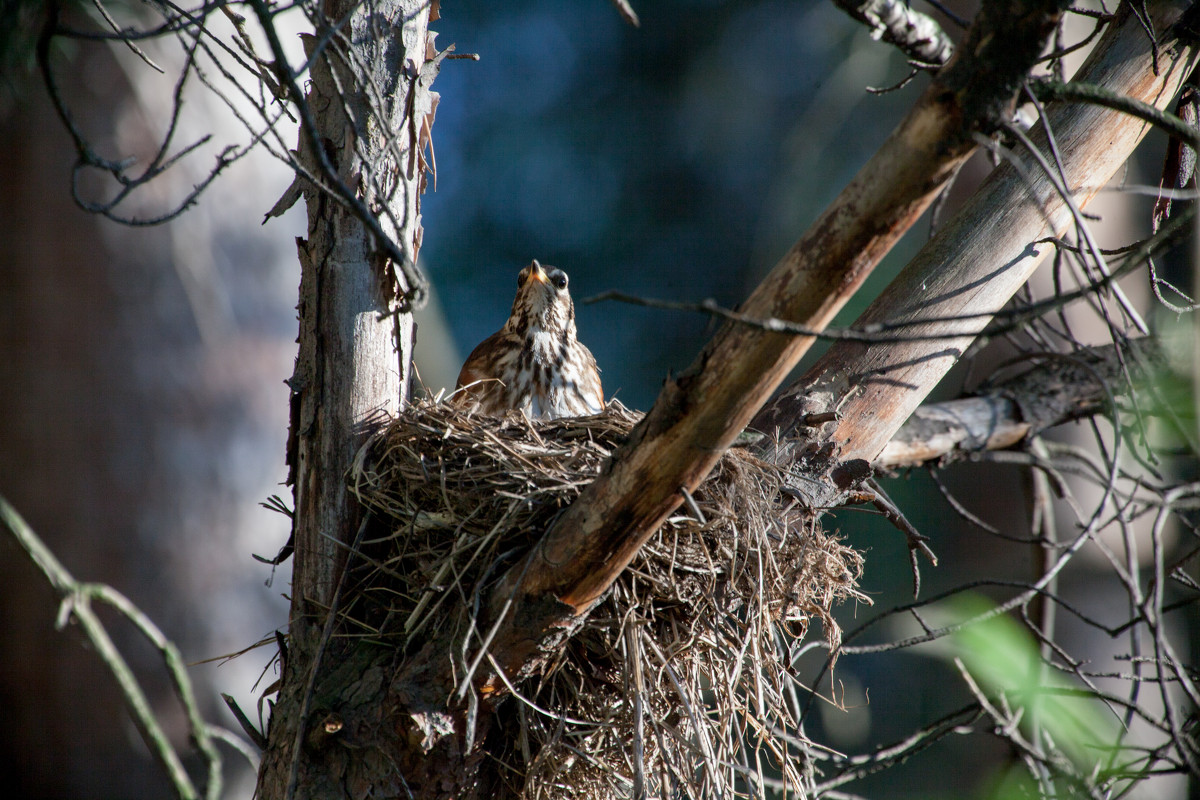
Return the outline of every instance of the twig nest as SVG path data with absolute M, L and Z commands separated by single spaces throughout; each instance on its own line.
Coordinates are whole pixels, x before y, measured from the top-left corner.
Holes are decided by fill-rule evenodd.
M 728 797 L 758 794 L 741 764 L 769 763 L 796 791 L 805 788 L 805 759 L 789 678 L 792 655 L 813 619 L 820 620 L 828 647 L 836 648 L 841 634 L 829 611 L 835 602 L 854 597 L 862 563 L 859 554 L 821 531 L 811 516 L 788 496 L 786 472 L 734 447 L 700 488 L 654 535 L 543 676 L 517 687 L 518 698 L 497 714 L 505 735 L 487 741 L 510 797 L 595 798 L 647 794 Z M 478 607 L 486 587 L 541 537 L 558 513 L 577 498 L 641 417 L 613 401 L 602 415 L 533 423 L 514 414 L 502 420 L 471 414 L 447 404 L 415 404 L 365 445 L 349 478 L 351 491 L 392 528 L 373 574 L 358 587 L 357 596 L 377 607 L 378 629 L 369 633 L 406 650 L 425 641 L 435 627 L 453 625 L 466 637 L 471 620 L 446 610 Z M 464 652 L 447 654 L 449 668 L 465 673 Z M 478 650 L 478 632 L 463 652 Z

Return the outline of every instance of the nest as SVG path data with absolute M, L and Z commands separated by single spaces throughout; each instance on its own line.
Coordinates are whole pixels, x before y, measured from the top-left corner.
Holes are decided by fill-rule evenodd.
M 862 563 L 858 553 L 825 534 L 786 492 L 787 473 L 735 447 L 726 454 L 696 495 L 656 532 L 552 665 L 516 687 L 516 697 L 497 710 L 498 732 L 486 744 L 505 796 L 536 799 L 664 796 L 725 798 L 756 795 L 772 786 L 803 794 L 811 779 L 791 665 L 813 620 L 820 621 L 825 640 L 835 652 L 841 634 L 829 611 L 838 600 L 863 597 L 855 590 Z M 351 490 L 392 528 L 373 576 L 359 589 L 385 611 L 370 634 L 407 650 L 446 625 L 454 625 L 459 642 L 471 627 L 466 612 L 446 612 L 478 605 L 479 588 L 497 577 L 539 538 L 558 512 L 575 500 L 640 418 L 614 402 L 602 415 L 533 423 L 513 415 L 503 420 L 473 415 L 447 404 L 417 404 L 371 439 L 350 476 Z M 448 667 L 461 676 L 467 667 L 462 653 L 447 653 Z

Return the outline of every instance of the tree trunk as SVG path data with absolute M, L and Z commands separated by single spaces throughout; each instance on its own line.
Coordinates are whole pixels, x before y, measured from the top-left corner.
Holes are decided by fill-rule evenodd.
M 425 180 L 421 154 L 436 98 L 428 90 L 427 60 L 429 4 L 423 0 L 385 0 L 367 5 L 334 0 L 323 9 L 336 32 L 318 30 L 307 42 L 312 66 L 308 106 L 313 126 L 301 131 L 301 162 L 311 175 L 322 176 L 326 189 L 302 183 L 308 211 L 308 237 L 297 241 L 301 267 L 298 355 L 292 380 L 292 415 L 288 457 L 295 497 L 293 594 L 281 687 L 273 713 L 257 790 L 259 798 L 362 796 L 358 787 L 371 780 L 370 760 L 343 748 L 320 750 L 304 734 L 316 719 L 318 731 L 330 731 L 335 723 L 314 716 L 328 713 L 329 702 L 314 694 L 344 662 L 324 635 L 329 609 L 336 606 L 347 553 L 365 522 L 343 479 L 364 439 L 384 416 L 397 414 L 406 398 L 411 374 L 413 323 L 403 297 L 412 290 L 404 268 L 414 263 L 420 240 L 418 197 Z M 394 263 L 351 206 L 327 189 L 334 177 L 378 217 L 384 232 L 407 258 L 408 265 Z

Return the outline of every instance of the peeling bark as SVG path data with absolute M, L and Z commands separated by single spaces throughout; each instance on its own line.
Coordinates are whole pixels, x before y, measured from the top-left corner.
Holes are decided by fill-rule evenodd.
M 421 239 L 418 197 L 425 183 L 422 152 L 437 98 L 427 90 L 436 66 L 427 32 L 428 4 L 420 0 L 390 0 L 365 6 L 351 2 L 329 2 L 325 10 L 331 20 L 345 22 L 331 38 L 322 30 L 306 42 L 313 62 L 307 101 L 316 129 L 301 133 L 301 161 L 314 176 L 330 165 L 345 189 L 378 216 L 380 228 L 404 257 L 406 264 L 395 263 L 349 204 L 306 181 L 302 185 L 308 211 L 308 234 L 297 242 L 301 268 L 299 350 L 292 380 L 292 415 L 288 458 L 295 495 L 293 592 L 287 652 L 256 793 L 260 798 L 398 796 L 402 791 L 387 753 L 372 746 L 383 732 L 398 737 L 376 701 L 391 672 L 378 651 L 349 647 L 325 635 L 329 607 L 336 605 L 348 550 L 364 523 L 361 510 L 348 493 L 344 477 L 363 440 L 384 414 L 397 414 L 409 391 L 414 325 L 404 298 L 414 288 L 409 277 Z

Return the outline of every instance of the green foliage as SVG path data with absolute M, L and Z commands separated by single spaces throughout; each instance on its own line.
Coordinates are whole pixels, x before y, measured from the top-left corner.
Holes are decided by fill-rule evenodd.
M 1165 449 L 1172 449 L 1190 446 L 1193 453 L 1200 438 L 1198 423 L 1196 386 L 1200 330 L 1190 316 L 1182 317 L 1164 312 L 1156 322 L 1166 357 L 1166 366 L 1153 372 L 1139 392 L 1137 396 L 1153 399 L 1154 423 L 1152 429 L 1154 444 Z
M 41 19 L 45 12 L 46 4 L 40 0 L 8 0 L 0 5 L 0 72 L 6 84 L 11 84 L 32 71 L 35 63 L 37 39 L 41 28 Z
M 1120 721 L 1095 692 L 1071 675 L 1044 660 L 1037 641 L 1022 625 L 980 595 L 964 595 L 942 606 L 935 622 L 953 631 L 934 645 L 938 655 L 953 664 L 994 724 L 993 733 L 1011 744 L 1014 756 L 1036 766 L 1037 778 L 1016 761 L 999 775 L 981 795 L 991 798 L 1044 797 L 1046 786 L 1037 787 L 1039 780 L 1055 784 L 1063 777 L 1070 786 L 1085 782 L 1103 783 L 1112 770 L 1114 748 L 1119 748 L 1122 735 Z
M 1071 677 L 1043 662 L 1037 643 L 1025 628 L 1007 615 L 998 613 L 989 601 L 979 596 L 964 596 L 952 605 L 950 614 L 960 621 L 981 620 L 964 626 L 951 636 L 951 649 L 987 698 L 1006 707 L 1023 735 L 1032 741 L 1040 735 L 1051 745 L 1067 755 L 1079 767 L 1084 769 L 1095 760 L 1098 748 L 1104 748 L 1116 739 L 1117 722 L 1092 692 Z

